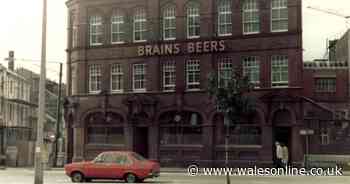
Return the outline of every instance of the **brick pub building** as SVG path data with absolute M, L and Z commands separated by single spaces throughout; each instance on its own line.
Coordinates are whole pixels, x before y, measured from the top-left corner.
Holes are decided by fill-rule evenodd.
M 215 165 L 224 163 L 224 123 L 226 119 L 216 110 L 215 105 L 206 92 L 208 74 L 215 71 L 224 78 L 234 70 L 239 70 L 249 77 L 256 87 L 253 93 L 257 101 L 255 113 L 248 117 L 243 117 L 236 125 L 230 128 L 230 162 L 237 164 L 272 164 L 274 159 L 274 142 L 279 141 L 288 145 L 292 164 L 301 164 L 305 151 L 304 138 L 299 131 L 309 126 L 319 126 L 320 122 L 327 122 L 333 118 L 333 110 L 318 102 L 308 82 L 314 84 L 315 68 L 309 68 L 308 73 L 303 73 L 302 48 L 302 11 L 301 0 L 98 0 L 71 0 L 67 2 L 69 13 L 68 44 L 67 54 L 68 66 L 68 97 L 65 103 L 65 115 L 68 131 L 67 157 L 69 162 L 91 159 L 103 150 L 133 150 L 148 158 L 159 160 L 163 165 L 180 166 L 195 162 L 202 164 Z M 317 129 L 312 150 L 322 152 Z M 309 81 L 304 78 L 309 77 Z

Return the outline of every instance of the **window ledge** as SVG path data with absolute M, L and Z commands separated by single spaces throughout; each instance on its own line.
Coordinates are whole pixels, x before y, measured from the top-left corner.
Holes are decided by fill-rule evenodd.
M 177 39 L 175 38 L 165 38 L 162 40 L 167 41 L 173 41 Z
M 288 29 L 284 30 L 271 30 L 272 33 L 277 33 L 284 32 L 288 32 Z
M 218 34 L 218 37 L 225 37 L 232 36 L 232 33 L 228 33 L 230 34 Z
M 89 94 L 92 95 L 97 95 L 102 92 L 101 91 L 101 90 L 97 91 L 89 91 Z
M 119 41 L 121 42 L 111 42 L 112 45 L 116 45 L 125 44 L 127 42 L 123 41 Z
M 146 40 L 135 40 L 132 42 L 137 43 L 143 43 L 148 41 Z
M 243 35 L 249 35 L 260 34 L 260 32 L 243 32 Z

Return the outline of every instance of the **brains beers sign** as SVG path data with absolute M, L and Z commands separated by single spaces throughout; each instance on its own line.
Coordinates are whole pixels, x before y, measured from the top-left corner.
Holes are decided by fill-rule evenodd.
M 208 41 L 190 42 L 183 44 L 176 43 L 162 44 L 150 45 L 140 46 L 137 48 L 138 56 L 153 56 L 172 55 L 176 55 L 181 53 L 194 54 L 194 53 L 198 54 L 203 53 L 220 52 L 225 51 L 226 47 L 224 39 L 220 41 Z

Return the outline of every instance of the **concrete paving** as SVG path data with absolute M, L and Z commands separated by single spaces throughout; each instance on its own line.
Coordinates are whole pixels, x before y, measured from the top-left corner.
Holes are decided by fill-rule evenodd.
M 350 183 L 350 176 L 324 177 L 298 176 L 281 176 L 277 177 L 267 176 L 260 177 L 246 176 L 235 176 L 231 178 L 231 183 L 234 184 L 302 184 L 345 184 Z M 145 183 L 162 184 L 225 184 L 225 176 L 197 176 L 193 177 L 181 172 L 162 172 L 160 178 L 146 180 Z M 4 170 L 0 170 L 0 184 L 32 184 L 34 180 L 34 169 L 20 169 L 8 168 Z M 54 169 L 50 171 L 45 171 L 44 184 L 71 184 L 70 178 L 65 175 L 63 170 L 59 169 L 60 170 Z M 123 183 L 123 181 L 94 181 L 89 184 L 106 183 Z

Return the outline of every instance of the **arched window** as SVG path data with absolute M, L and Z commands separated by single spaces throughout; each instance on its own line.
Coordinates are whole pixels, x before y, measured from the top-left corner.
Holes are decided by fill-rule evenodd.
M 232 15 L 231 4 L 231 0 L 222 0 L 219 2 L 218 9 L 218 35 L 221 36 L 227 36 L 232 34 Z
M 259 14 L 258 1 L 256 0 L 244 0 L 243 5 L 243 33 L 246 34 L 250 34 L 259 33 L 260 31 L 260 25 Z
M 179 113 L 174 111 L 169 112 L 165 113 L 160 117 L 160 145 L 182 144 L 193 145 L 198 145 L 202 144 L 202 119 L 199 113 L 187 111 Z
M 95 16 L 91 16 L 89 21 L 90 27 L 90 44 L 91 46 L 102 45 L 103 41 L 103 28 L 102 17 L 98 15 L 93 15 Z
M 187 12 L 187 38 L 191 39 L 192 38 L 199 38 L 200 36 L 200 7 L 198 3 L 196 3 L 190 2 L 192 3 L 188 4 L 186 12 Z
M 87 143 L 90 144 L 101 144 L 120 145 L 124 145 L 125 143 L 123 120 L 123 119 L 119 114 L 111 113 L 93 113 L 85 120 L 87 124 Z
M 137 8 L 134 13 L 133 19 L 134 29 L 133 28 L 134 32 L 133 36 L 134 38 L 134 42 L 145 42 L 146 40 L 147 25 L 146 12 L 144 8 Z
M 163 39 L 166 40 L 172 40 L 176 39 L 176 7 L 171 5 L 172 6 L 167 6 L 163 11 Z
M 124 14 L 119 10 L 118 10 L 114 12 L 111 18 L 111 42 L 112 44 L 117 43 L 124 43 L 125 39 L 124 37 L 125 33 L 125 27 Z

